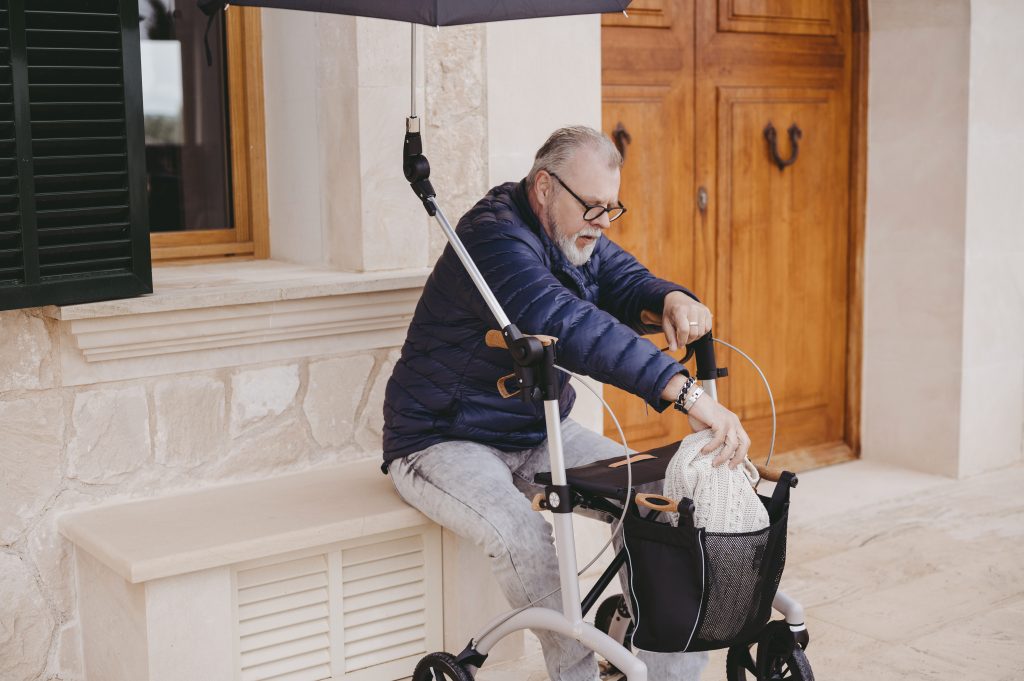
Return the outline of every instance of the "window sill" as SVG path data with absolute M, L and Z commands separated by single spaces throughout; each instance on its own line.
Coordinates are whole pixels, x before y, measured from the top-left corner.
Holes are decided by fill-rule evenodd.
M 154 268 L 154 294 L 142 297 L 44 309 L 47 315 L 59 321 L 62 385 L 79 385 L 317 355 L 355 352 L 400 346 L 429 269 L 360 273 L 338 272 L 266 260 Z

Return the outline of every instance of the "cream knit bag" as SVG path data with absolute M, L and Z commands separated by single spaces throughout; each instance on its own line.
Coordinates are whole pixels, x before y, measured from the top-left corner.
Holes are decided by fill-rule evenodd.
M 694 433 L 685 438 L 667 466 L 663 495 L 677 501 L 684 497 L 692 500 L 695 506 L 694 524 L 710 532 L 739 533 L 760 530 L 770 525 L 766 509 L 751 486 L 759 480 L 757 470 L 747 458 L 734 470 L 723 464 L 717 467 L 712 466 L 713 458 L 722 451 L 720 447 L 710 454 L 703 454 L 700 450 L 713 439 L 712 429 L 708 428 Z M 671 525 L 678 525 L 678 513 L 670 513 Z

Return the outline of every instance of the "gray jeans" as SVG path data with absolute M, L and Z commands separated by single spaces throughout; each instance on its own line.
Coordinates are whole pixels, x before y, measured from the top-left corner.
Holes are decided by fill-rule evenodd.
M 490 558 L 492 571 L 510 604 L 518 609 L 559 587 L 558 567 L 551 524 L 531 508 L 530 498 L 543 489 L 533 483 L 534 474 L 550 470 L 547 443 L 526 451 L 507 452 L 469 441 L 442 442 L 393 462 L 388 471 L 401 497 L 434 521 L 481 547 Z M 598 667 L 593 653 L 573 639 L 545 631 L 534 631 L 541 643 L 551 681 L 595 681 L 598 677 Z M 623 454 L 622 446 L 567 419 L 562 425 L 565 460 L 568 468 Z M 638 655 L 648 666 L 650 681 L 697 681 L 707 661 L 707 653 L 670 654 L 639 651 Z M 557 592 L 537 604 L 561 611 L 561 596 Z

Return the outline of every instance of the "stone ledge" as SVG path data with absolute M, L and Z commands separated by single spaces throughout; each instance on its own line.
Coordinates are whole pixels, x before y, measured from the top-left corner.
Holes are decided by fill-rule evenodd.
M 61 534 L 129 582 L 138 583 L 431 523 L 429 519 L 403 502 L 379 468 L 379 461 L 375 458 L 326 469 L 316 469 L 266 480 L 208 488 L 197 492 L 118 504 L 65 514 L 58 521 Z
M 429 269 L 360 273 L 329 271 L 271 261 L 245 262 L 154 269 L 154 295 L 63 307 L 45 307 L 44 314 L 60 321 L 60 355 L 62 385 L 79 385 L 317 355 L 355 352 L 400 346 Z

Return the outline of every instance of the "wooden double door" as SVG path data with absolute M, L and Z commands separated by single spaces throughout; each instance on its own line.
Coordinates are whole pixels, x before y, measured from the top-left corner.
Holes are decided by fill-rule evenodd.
M 852 457 L 856 451 L 854 389 L 857 348 L 850 347 L 853 277 L 856 211 L 852 201 L 857 149 L 855 9 L 849 0 L 634 0 L 628 15 L 605 15 L 602 28 L 603 128 L 625 151 L 620 197 L 630 211 L 609 235 L 660 276 L 688 285 L 713 311 L 715 335 L 745 351 L 761 366 L 773 390 L 777 415 L 776 462 L 799 470 Z M 751 457 L 763 461 L 771 435 L 771 407 L 760 376 L 740 355 L 718 345 L 719 364 L 729 367 L 730 376 L 718 383 L 720 400 L 741 417 L 753 441 Z M 633 448 L 644 449 L 679 439 L 690 431 L 678 413 L 656 414 L 635 397 L 609 387 L 606 391 Z M 606 434 L 618 438 L 615 428 L 606 417 Z M 662 335 L 650 338 L 663 346 Z

